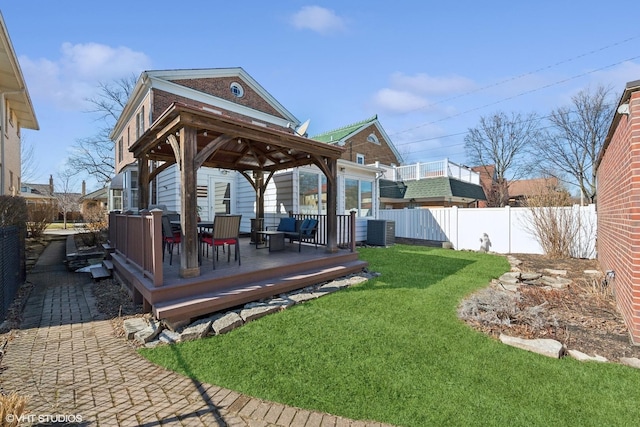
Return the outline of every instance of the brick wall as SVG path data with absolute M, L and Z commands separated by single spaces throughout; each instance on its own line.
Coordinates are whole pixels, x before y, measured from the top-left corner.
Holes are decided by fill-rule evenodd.
M 616 277 L 608 281 L 615 294 L 617 304 L 624 317 L 634 343 L 640 345 L 640 92 L 633 92 L 630 97 L 630 114 L 621 116 L 600 163 L 597 173 L 598 187 L 597 200 L 598 236 L 597 241 L 598 259 L 603 271 L 613 270 Z
M 364 155 L 365 164 L 371 164 L 378 160 L 382 164 L 389 165 L 394 164 L 399 166 L 400 163 L 378 129 L 372 124 L 359 132 L 351 138 L 347 140 L 344 146 L 346 150 L 340 158 L 354 162 L 357 162 L 357 154 Z M 368 136 L 372 133 L 375 134 L 380 144 L 367 141 Z

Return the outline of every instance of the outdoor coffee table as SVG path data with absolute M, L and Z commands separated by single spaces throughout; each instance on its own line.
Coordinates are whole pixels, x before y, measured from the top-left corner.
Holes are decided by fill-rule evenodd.
M 285 247 L 284 242 L 285 235 L 284 232 L 276 231 L 255 231 L 256 235 L 264 236 L 263 245 L 264 246 L 260 247 L 259 238 L 256 244 L 256 249 L 263 249 L 268 247 L 270 252 L 284 250 Z

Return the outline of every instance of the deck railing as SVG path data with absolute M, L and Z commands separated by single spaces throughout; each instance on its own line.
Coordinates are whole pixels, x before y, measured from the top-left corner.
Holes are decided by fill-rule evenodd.
M 350 214 L 344 215 L 336 215 L 337 219 L 337 246 L 340 248 L 348 248 L 352 253 L 355 249 L 356 243 L 356 219 L 355 212 L 351 212 Z M 309 214 L 291 214 L 289 215 L 297 219 L 303 219 L 310 218 L 318 220 L 317 240 L 319 245 L 327 245 L 327 215 Z
M 143 276 L 148 278 L 157 286 L 161 286 L 163 282 L 162 245 L 161 210 L 152 210 L 151 212 L 140 215 L 119 214 L 112 212 L 109 216 L 109 238 L 111 247 L 115 250 L 115 253 L 123 258 L 127 264 L 130 264 L 139 270 Z
M 459 180 L 476 184 L 480 183 L 479 173 L 473 171 L 468 168 L 449 161 L 447 158 L 441 161 L 422 163 L 394 167 L 392 179 L 395 181 L 405 181 L 418 180 L 436 177 L 448 177 L 455 178 Z

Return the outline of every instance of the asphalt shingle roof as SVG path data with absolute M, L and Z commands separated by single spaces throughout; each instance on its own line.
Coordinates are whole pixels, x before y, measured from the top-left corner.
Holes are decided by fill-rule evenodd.
M 364 126 L 369 124 L 377 120 L 377 115 L 374 116 L 365 120 L 345 126 L 341 128 L 323 133 L 309 138 L 317 141 L 327 143 L 336 143 Z
M 447 177 L 435 177 L 421 180 L 398 183 L 393 181 L 383 180 L 380 181 L 380 191 L 381 197 L 400 199 L 417 199 L 436 198 L 459 197 L 480 200 L 487 200 L 484 192 L 480 186 L 470 183 Z

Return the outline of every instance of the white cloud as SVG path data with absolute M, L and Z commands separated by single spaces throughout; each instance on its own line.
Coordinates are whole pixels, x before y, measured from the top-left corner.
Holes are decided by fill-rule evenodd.
M 412 76 L 399 72 L 395 72 L 390 78 L 392 87 L 394 87 L 415 92 L 429 94 L 448 94 L 464 92 L 475 88 L 474 82 L 467 78 L 459 76 L 441 77 L 436 77 L 423 73 L 419 73 Z
M 382 112 L 397 113 L 404 113 L 424 108 L 428 106 L 428 101 L 420 96 L 411 93 L 407 91 L 397 90 L 395 89 L 385 88 L 378 91 L 373 98 L 373 103 L 376 108 L 382 110 Z
M 347 28 L 344 19 L 340 17 L 332 10 L 317 6 L 305 6 L 297 12 L 292 15 L 291 20 L 292 25 L 297 29 L 306 29 L 317 32 L 321 34 L 328 34 L 337 31 L 342 31 Z
M 149 68 L 151 61 L 144 53 L 134 51 L 126 47 L 119 47 L 115 48 L 97 43 L 77 44 L 64 43 L 61 47 L 61 56 L 54 60 L 43 58 L 33 60 L 24 56 L 19 59 L 31 97 L 53 103 L 57 106 L 69 110 L 84 110 L 86 106 L 85 99 L 94 96 L 100 82 L 107 83 L 114 80 L 138 73 Z

